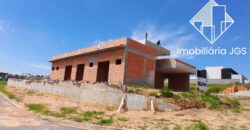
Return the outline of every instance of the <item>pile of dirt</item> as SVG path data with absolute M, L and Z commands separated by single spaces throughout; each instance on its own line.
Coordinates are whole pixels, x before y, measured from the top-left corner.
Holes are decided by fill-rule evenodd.
M 181 107 L 182 110 L 185 109 L 200 108 L 204 108 L 207 106 L 203 103 L 201 103 L 186 99 L 178 100 L 174 99 L 170 99 L 169 101 L 168 99 L 168 102 L 176 105 Z

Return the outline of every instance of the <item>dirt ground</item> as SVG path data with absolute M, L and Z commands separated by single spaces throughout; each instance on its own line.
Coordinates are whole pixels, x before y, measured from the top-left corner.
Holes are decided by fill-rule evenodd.
M 91 103 L 83 102 L 68 98 L 51 94 L 43 93 L 36 91 L 18 88 L 12 87 L 7 86 L 6 89 L 10 92 L 16 95 L 20 99 L 22 103 L 26 104 L 30 104 L 34 103 L 38 104 L 42 104 L 47 107 L 51 111 L 59 111 L 61 107 L 74 107 L 78 109 L 76 110 L 81 112 L 90 111 L 104 111 L 106 116 L 112 116 L 113 120 L 111 126 L 118 128 L 136 129 L 143 130 L 141 129 L 153 130 L 184 129 L 192 129 L 196 128 L 198 122 L 203 122 L 209 129 L 220 130 L 250 130 L 250 99 L 241 99 L 240 101 L 242 105 L 240 109 L 236 111 L 234 110 L 212 109 L 214 110 L 204 108 L 200 109 L 189 109 L 178 111 L 160 112 L 154 113 L 154 114 L 148 111 L 134 111 L 124 112 L 117 114 L 116 113 L 117 108 L 113 107 L 103 106 L 99 106 L 95 104 Z

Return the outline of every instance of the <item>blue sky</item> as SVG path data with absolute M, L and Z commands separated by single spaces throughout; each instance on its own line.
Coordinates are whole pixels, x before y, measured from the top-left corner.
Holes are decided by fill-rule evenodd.
M 138 40 L 143 39 L 145 32 L 149 32 L 149 39 L 153 41 L 161 40 L 164 47 L 173 50 L 177 48 L 211 47 L 215 48 L 219 47 L 223 48 L 240 47 L 245 47 L 249 50 L 250 36 L 249 38 L 250 30 L 250 1 L 246 0 L 217 0 L 216 3 L 227 5 L 227 11 L 235 22 L 228 31 L 224 33 L 222 37 L 213 45 L 206 41 L 188 21 L 209 1 L 207 0 L 135 0 L 76 0 L 72 1 L 68 0 L 53 1 L 49 0 L 0 0 L 0 71 L 15 73 L 21 73 L 26 72 L 34 74 L 49 74 L 50 66 L 49 60 L 55 55 L 71 51 L 106 41 L 123 37 L 130 37 Z M 231 67 L 250 78 L 250 58 L 249 54 L 242 56 L 179 56 L 173 53 L 173 56 L 181 59 L 201 69 L 207 66 L 220 66 Z

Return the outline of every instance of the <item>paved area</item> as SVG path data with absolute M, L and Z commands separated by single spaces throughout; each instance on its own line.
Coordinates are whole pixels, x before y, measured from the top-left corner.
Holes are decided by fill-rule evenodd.
M 231 95 L 235 97 L 250 97 L 250 91 L 238 91 L 240 92 L 236 92 L 229 95 Z
M 0 95 L 0 130 L 80 130 L 80 128 L 76 128 L 55 123 L 47 121 L 42 120 L 38 118 L 33 114 L 30 112 L 23 109 L 17 107 L 5 99 Z

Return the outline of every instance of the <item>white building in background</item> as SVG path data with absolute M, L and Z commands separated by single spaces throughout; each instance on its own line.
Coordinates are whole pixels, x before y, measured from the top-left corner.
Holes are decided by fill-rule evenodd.
M 243 75 L 238 73 L 234 70 L 231 68 L 226 68 L 222 66 L 215 66 L 213 67 L 205 67 L 205 69 L 203 70 L 198 70 L 197 75 L 200 77 L 207 78 L 208 84 L 224 84 L 241 83 L 248 83 L 248 79 Z M 197 76 L 190 78 L 190 83 L 196 83 L 197 81 Z
M 207 80 L 208 79 L 221 79 L 222 75 L 222 74 L 221 70 L 225 67 L 221 66 L 216 66 L 218 67 L 205 67 L 206 73 Z

